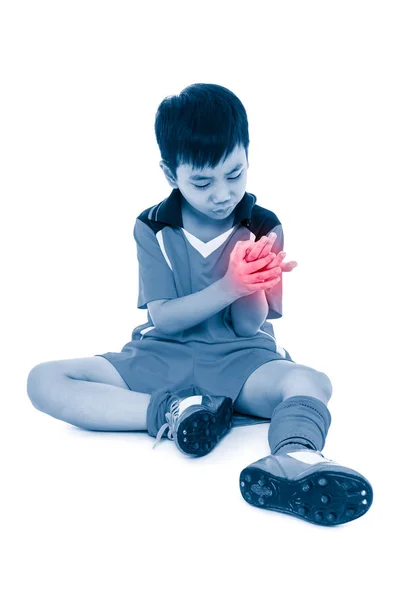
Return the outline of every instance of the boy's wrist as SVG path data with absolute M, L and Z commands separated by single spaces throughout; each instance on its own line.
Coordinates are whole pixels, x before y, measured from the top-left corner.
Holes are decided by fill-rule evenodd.
M 226 294 L 227 296 L 230 300 L 229 304 L 231 304 L 237 300 L 242 297 L 234 287 L 232 284 L 231 280 L 230 280 L 225 276 L 223 276 L 218 282 L 220 285 L 222 293 Z

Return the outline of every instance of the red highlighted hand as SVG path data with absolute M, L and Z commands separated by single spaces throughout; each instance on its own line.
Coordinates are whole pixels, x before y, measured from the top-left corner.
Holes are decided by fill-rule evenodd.
M 272 288 L 280 281 L 282 273 L 292 271 L 297 265 L 297 261 L 292 261 L 284 264 L 283 259 L 287 254 L 283 251 L 276 254 L 270 251 L 276 238 L 276 234 L 272 233 L 268 236 L 263 236 L 258 242 L 248 241 L 237 241 L 230 255 L 228 267 L 223 279 L 226 289 L 240 297 L 246 296 L 260 290 L 268 290 Z
M 254 243 L 244 240 L 239 240 L 235 245 L 230 254 L 229 262 L 227 270 L 223 278 L 224 285 L 229 292 L 240 297 L 246 296 L 256 291 L 271 289 L 280 279 L 281 271 L 280 267 L 271 267 L 267 270 L 263 271 L 268 263 L 271 263 L 271 256 L 256 259 L 252 261 L 247 261 L 245 256 L 250 244 L 252 250 Z
M 277 237 L 275 233 L 271 233 L 267 236 L 262 237 L 256 242 L 249 241 L 245 243 L 248 247 L 245 253 L 245 259 L 248 263 L 268 256 L 269 259 L 265 267 L 256 272 L 266 272 L 274 268 L 279 267 L 282 272 L 290 272 L 299 264 L 295 261 L 291 261 L 287 263 L 282 262 L 286 255 L 284 251 L 279 252 L 278 255 L 270 251 Z

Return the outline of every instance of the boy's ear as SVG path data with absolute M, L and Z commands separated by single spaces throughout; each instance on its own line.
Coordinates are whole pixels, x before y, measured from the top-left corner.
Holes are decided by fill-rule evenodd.
M 174 188 L 178 188 L 178 186 L 177 182 L 172 173 L 167 163 L 163 160 L 161 160 L 159 164 L 161 169 L 162 169 L 167 180 L 170 185 Z

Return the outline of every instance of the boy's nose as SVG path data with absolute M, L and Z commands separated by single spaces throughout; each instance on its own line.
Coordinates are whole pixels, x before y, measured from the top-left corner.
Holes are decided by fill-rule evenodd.
M 220 209 L 218 208 L 223 208 L 231 203 L 231 196 L 229 192 L 223 192 L 217 196 L 215 196 L 213 201 L 215 208 Z

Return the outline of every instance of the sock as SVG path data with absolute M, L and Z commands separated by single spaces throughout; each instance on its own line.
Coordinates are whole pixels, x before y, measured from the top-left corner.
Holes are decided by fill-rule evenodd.
M 272 454 L 277 454 L 281 451 L 286 452 L 297 449 L 309 449 L 321 451 L 325 444 L 325 440 L 331 421 L 331 417 L 328 407 L 320 400 L 310 396 L 299 395 L 291 397 L 281 402 L 274 410 L 271 417 L 271 421 L 268 434 L 268 440 Z
M 314 449 L 309 446 L 309 445 L 297 443 L 287 443 L 289 444 L 284 443 L 276 452 L 272 453 L 275 454 L 286 453 L 291 452 L 297 450 Z

